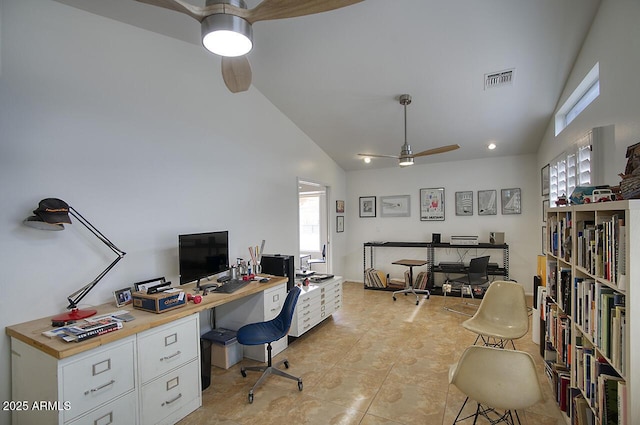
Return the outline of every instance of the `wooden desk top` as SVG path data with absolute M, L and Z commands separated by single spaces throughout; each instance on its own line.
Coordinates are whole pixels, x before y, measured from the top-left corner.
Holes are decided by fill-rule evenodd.
M 428 261 L 424 260 L 403 259 L 395 261 L 391 264 L 408 266 L 410 267 L 415 266 L 421 266 L 427 264 L 427 262 Z
M 287 278 L 281 277 L 272 277 L 268 283 L 260 283 L 255 280 L 243 288 L 231 294 L 217 293 L 210 293 L 202 297 L 202 302 L 198 304 L 188 302 L 182 307 L 162 313 L 152 313 L 136 309 L 130 304 L 126 306 L 119 308 L 112 302 L 92 307 L 97 310 L 97 315 L 106 314 L 118 310 L 128 310 L 137 319 L 124 323 L 122 329 L 80 342 L 66 342 L 58 338 L 49 338 L 41 332 L 53 329 L 50 316 L 6 327 L 5 333 L 58 359 L 66 358 L 109 343 L 176 320 L 198 312 L 228 303 L 287 282 Z M 195 283 L 176 287 L 184 290 L 185 294 L 194 293 Z

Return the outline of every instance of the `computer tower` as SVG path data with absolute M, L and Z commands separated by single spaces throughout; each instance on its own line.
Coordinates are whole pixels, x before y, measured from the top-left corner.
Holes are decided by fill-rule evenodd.
M 287 288 L 287 292 L 292 289 L 295 283 L 295 270 L 294 257 L 290 255 L 280 255 L 282 254 L 271 255 L 263 254 L 260 262 L 262 270 L 262 273 L 278 276 L 288 277 Z

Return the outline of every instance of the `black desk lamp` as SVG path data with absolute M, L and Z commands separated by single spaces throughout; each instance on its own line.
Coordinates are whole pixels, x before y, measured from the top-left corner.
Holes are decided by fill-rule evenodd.
M 24 220 L 24 224 L 30 227 L 42 230 L 58 231 L 64 229 L 64 224 L 72 224 L 69 215 L 71 215 L 116 254 L 117 258 L 110 264 L 92 281 L 77 291 L 67 297 L 69 304 L 66 308 L 71 311 L 52 317 L 52 322 L 56 324 L 64 324 L 73 321 L 77 321 L 96 314 L 96 309 L 78 309 L 77 305 L 110 270 L 123 258 L 126 253 L 117 248 L 114 244 L 72 207 L 62 200 L 55 198 L 47 198 L 40 201 L 38 208 L 33 211 L 35 215 Z

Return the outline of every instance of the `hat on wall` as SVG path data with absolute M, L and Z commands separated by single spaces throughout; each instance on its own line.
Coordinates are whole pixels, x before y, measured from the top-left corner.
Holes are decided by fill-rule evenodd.
M 37 209 L 33 211 L 35 215 L 45 222 L 51 224 L 72 224 L 69 215 L 69 207 L 67 203 L 60 199 L 54 198 L 47 198 L 40 201 Z

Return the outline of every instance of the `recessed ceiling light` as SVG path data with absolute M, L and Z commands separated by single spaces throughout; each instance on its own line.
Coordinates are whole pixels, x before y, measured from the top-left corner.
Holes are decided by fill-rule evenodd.
M 490 150 L 494 150 L 496 148 L 496 144 L 492 142 L 490 143 L 489 144 L 487 148 Z
M 369 163 L 371 162 L 371 158 L 369 157 L 364 157 L 364 162 L 368 164 Z

